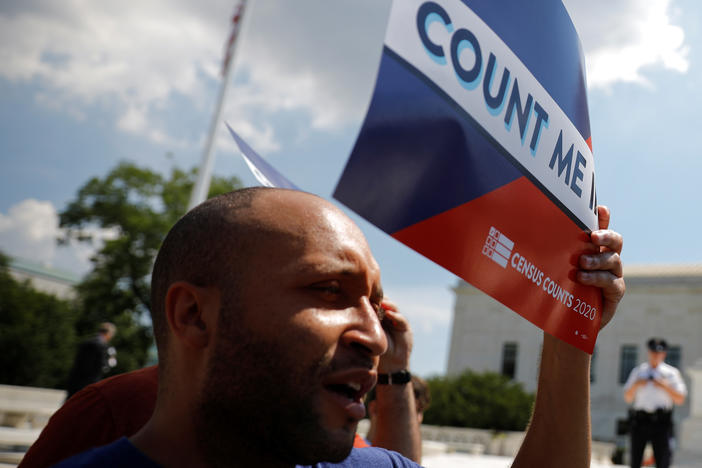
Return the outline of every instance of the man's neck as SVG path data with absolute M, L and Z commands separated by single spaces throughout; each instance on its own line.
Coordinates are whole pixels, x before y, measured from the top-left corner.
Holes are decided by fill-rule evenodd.
M 146 456 L 156 463 L 166 468 L 225 466 L 254 466 L 264 468 L 293 468 L 295 464 L 285 463 L 276 458 L 272 448 L 262 453 L 258 451 L 246 440 L 234 438 L 227 440 L 226 456 L 222 455 L 222 450 L 217 447 L 204 447 L 199 442 L 192 425 L 192 420 L 188 417 L 175 419 L 163 417 L 164 411 L 159 411 L 158 402 L 152 417 L 141 430 L 129 438 L 130 442 Z M 165 414 L 172 414 L 172 408 L 170 412 L 165 412 Z M 168 405 L 173 408 L 174 402 Z
M 175 468 L 182 467 L 202 467 L 206 466 L 199 452 L 191 426 L 187 421 L 177 417 L 169 417 L 165 415 L 173 415 L 173 409 L 169 412 L 160 411 L 158 402 L 151 419 L 135 434 L 129 438 L 130 442 L 146 456 L 163 467 Z M 174 402 L 168 405 L 172 408 L 178 408 L 178 404 Z

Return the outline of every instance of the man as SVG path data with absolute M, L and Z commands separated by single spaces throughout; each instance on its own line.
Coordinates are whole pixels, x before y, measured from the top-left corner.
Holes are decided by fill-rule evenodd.
M 672 412 L 674 405 L 680 405 L 684 403 L 687 392 L 685 384 L 678 369 L 664 362 L 668 348 L 667 341 L 659 338 L 651 338 L 648 342 L 648 361 L 641 364 L 632 370 L 624 387 L 624 398 L 627 403 L 632 404 L 631 432 L 631 468 L 637 468 L 641 466 L 644 450 L 647 443 L 651 441 L 657 468 L 669 468 L 672 458 L 673 428 Z
M 339 466 L 418 466 L 399 454 L 375 447 L 351 450 L 357 423 L 365 414 L 361 398 L 376 382 L 378 374 L 398 374 L 404 359 L 393 360 L 378 368 L 379 356 L 396 348 L 391 335 L 381 328 L 385 312 L 379 269 L 359 228 L 334 205 L 307 193 L 277 189 L 254 188 L 237 191 L 208 200 L 185 215 L 170 231 L 157 256 L 152 277 L 152 317 L 159 355 L 159 389 L 154 415 L 136 435 L 67 460 L 58 466 L 208 466 L 292 466 L 296 465 Z M 514 466 L 589 467 L 589 355 L 545 334 L 539 385 L 532 421 Z M 592 253 L 580 256 L 579 282 L 600 287 L 603 293 L 603 325 L 611 319 L 624 291 L 620 262 L 621 236 L 607 229 L 608 210 L 600 208 L 601 230 L 591 233 Z M 405 384 L 393 388 L 415 407 L 411 388 Z M 408 417 L 395 425 L 418 424 L 409 411 L 401 412 Z
M 115 365 L 114 350 L 107 347 L 116 332 L 116 326 L 108 321 L 100 324 L 96 335 L 80 343 L 68 378 L 67 385 L 68 398 L 84 387 L 100 380 L 105 372 Z
M 52 465 L 77 453 L 115 441 L 121 437 L 134 435 L 151 417 L 156 401 L 158 385 L 158 366 L 151 366 L 139 370 L 115 376 L 88 386 L 69 399 L 51 418 L 37 440 L 30 448 L 20 463 L 19 468 L 41 468 Z M 399 392 L 396 386 L 381 394 L 381 406 L 374 413 L 377 419 L 391 421 L 382 427 L 391 432 L 387 435 L 380 433 L 377 445 L 400 453 L 418 462 L 421 452 L 421 439 L 418 426 L 408 425 L 396 425 L 397 421 L 403 419 L 402 411 L 409 411 L 410 403 L 402 400 L 405 392 Z M 393 353 L 387 352 L 381 356 L 379 367 L 384 368 L 386 364 L 405 369 L 409 364 L 409 353 L 412 347 L 412 333 L 406 318 L 398 313 L 395 305 L 384 299 L 383 308 L 390 311 L 383 323 L 385 332 L 392 336 L 392 340 L 396 345 Z M 358 434 L 354 441 L 354 447 L 369 447 Z

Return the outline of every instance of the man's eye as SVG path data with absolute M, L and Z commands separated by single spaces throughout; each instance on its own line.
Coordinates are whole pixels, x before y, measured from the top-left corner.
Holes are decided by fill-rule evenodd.
M 331 281 L 329 282 L 319 283 L 312 285 L 312 289 L 313 289 L 326 295 L 337 295 L 341 293 L 341 289 L 340 284 L 336 281 Z

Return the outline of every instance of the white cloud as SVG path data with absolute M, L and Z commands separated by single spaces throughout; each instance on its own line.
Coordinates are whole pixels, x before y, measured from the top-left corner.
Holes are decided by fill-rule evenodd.
M 660 67 L 680 73 L 686 73 L 689 67 L 688 51 L 690 46 L 685 43 L 685 36 L 683 28 L 674 24 L 674 17 L 680 14 L 673 7 L 673 0 L 649 0 L 645 1 L 633 0 L 594 0 L 587 2 L 576 0 L 563 0 L 579 33 L 586 56 L 588 80 L 588 86 L 608 89 L 615 82 L 635 83 L 646 86 L 651 85 L 644 72 L 653 67 Z
M 172 128 L 173 97 L 179 96 L 204 115 L 211 115 L 224 45 L 227 39 L 234 3 L 230 0 L 195 3 L 185 0 L 147 0 L 140 2 L 110 2 L 86 0 L 67 0 L 59 4 L 38 0 L 0 3 L 0 77 L 13 81 L 37 84 L 36 102 L 83 120 L 90 106 L 99 106 L 115 114 L 114 126 L 123 132 L 138 135 L 158 143 L 178 147 L 200 147 L 210 121 L 201 123 L 201 134 L 190 141 Z M 362 120 L 373 88 L 390 2 L 373 0 L 338 3 L 315 0 L 270 0 L 263 2 L 248 1 L 234 59 L 235 73 L 222 118 L 235 124 L 244 137 L 263 154 L 277 151 L 284 147 L 275 118 L 291 115 L 312 130 L 335 131 Z M 588 2 L 565 0 L 586 51 L 589 86 L 605 88 L 616 82 L 647 84 L 645 71 L 655 66 L 683 73 L 689 68 L 688 49 L 682 27 L 676 25 L 672 0 L 595 0 Z M 217 144 L 231 145 L 227 134 L 219 130 Z
M 0 212 L 0 251 L 9 255 L 41 264 L 81 274 L 85 273 L 92 267 L 89 260 L 97 248 L 101 247 L 104 240 L 116 237 L 116 231 L 96 229 L 88 229 L 87 233 L 91 234 L 95 240 L 92 244 L 73 242 L 66 246 L 57 246 L 57 239 L 62 233 L 59 223 L 59 217 L 57 211 L 51 202 L 32 199 L 26 199 L 9 208 L 7 215 Z
M 56 239 L 59 233 L 58 226 L 58 216 L 54 207 L 50 202 L 27 199 L 11 207 L 7 215 L 0 214 L 0 249 L 6 253 L 47 264 L 53 256 L 56 246 Z
M 125 131 L 135 133 L 143 132 L 148 127 L 148 120 L 143 109 L 138 109 L 134 106 L 130 106 L 118 121 L 116 126 Z
M 194 4 L 157 0 L 138 2 L 97 2 L 89 0 L 67 0 L 59 5 L 51 2 L 32 1 L 0 6 L 0 76 L 15 82 L 33 82 L 44 88 L 42 100 L 55 107 L 68 108 L 76 105 L 111 104 L 117 106 L 119 128 L 132 132 L 139 132 L 153 139 L 160 139 L 158 125 L 149 122 L 168 98 L 176 92 L 192 98 L 197 102 L 204 101 L 206 79 L 202 76 L 215 77 L 229 21 L 230 1 L 208 2 L 207 11 Z
M 271 111 L 299 109 L 309 112 L 312 127 L 325 130 L 336 129 L 362 118 L 373 88 L 375 75 L 380 57 L 390 2 L 373 0 L 349 2 L 308 1 L 301 2 L 253 2 L 250 21 L 241 42 L 241 62 L 250 74 L 250 82 L 255 83 L 259 92 L 249 94 L 256 104 Z
M 122 131 L 143 136 L 155 142 L 182 145 L 184 140 L 167 127 L 168 107 L 173 96 L 180 95 L 207 115 L 214 104 L 213 84 L 219 81 L 219 70 L 234 4 L 231 0 L 221 0 L 199 3 L 165 0 L 147 0 L 140 2 L 110 2 L 86 0 L 67 0 L 59 5 L 51 2 L 28 0 L 0 6 L 0 76 L 15 82 L 33 82 L 41 88 L 37 101 L 55 109 L 60 109 L 77 118 L 82 118 L 85 107 L 92 105 L 106 106 L 116 112 L 115 126 Z M 372 87 L 389 3 L 370 0 L 340 4 L 307 0 L 294 2 L 282 1 L 248 2 L 234 64 L 250 74 L 246 83 L 233 87 L 227 106 L 237 108 L 236 117 L 222 116 L 231 120 L 246 120 L 250 127 L 245 130 L 261 150 L 281 148 L 269 126 L 276 113 L 299 111 L 313 129 L 336 129 L 361 118 Z M 355 27 L 341 27 L 341 16 L 345 23 Z
M 262 128 L 254 126 L 251 121 L 242 116 L 235 115 L 233 119 L 227 119 L 226 122 L 258 153 L 265 158 L 267 153 L 271 153 L 280 150 L 281 146 L 279 142 L 275 139 L 273 127 L 269 124 L 263 124 Z M 223 123 L 222 127 L 218 133 L 217 138 L 217 147 L 220 149 L 229 153 L 238 154 L 239 150 Z

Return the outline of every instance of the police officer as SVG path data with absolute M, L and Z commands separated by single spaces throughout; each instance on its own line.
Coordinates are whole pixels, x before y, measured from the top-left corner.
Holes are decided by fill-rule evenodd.
M 657 468 L 669 468 L 672 457 L 673 429 L 672 412 L 673 406 L 683 404 L 687 393 L 685 384 L 678 369 L 664 362 L 668 348 L 667 342 L 659 338 L 651 338 L 648 342 L 648 361 L 641 364 L 632 370 L 624 387 L 624 397 L 627 403 L 632 404 L 631 427 L 631 468 L 640 468 L 646 443 L 650 441 L 652 445 Z

